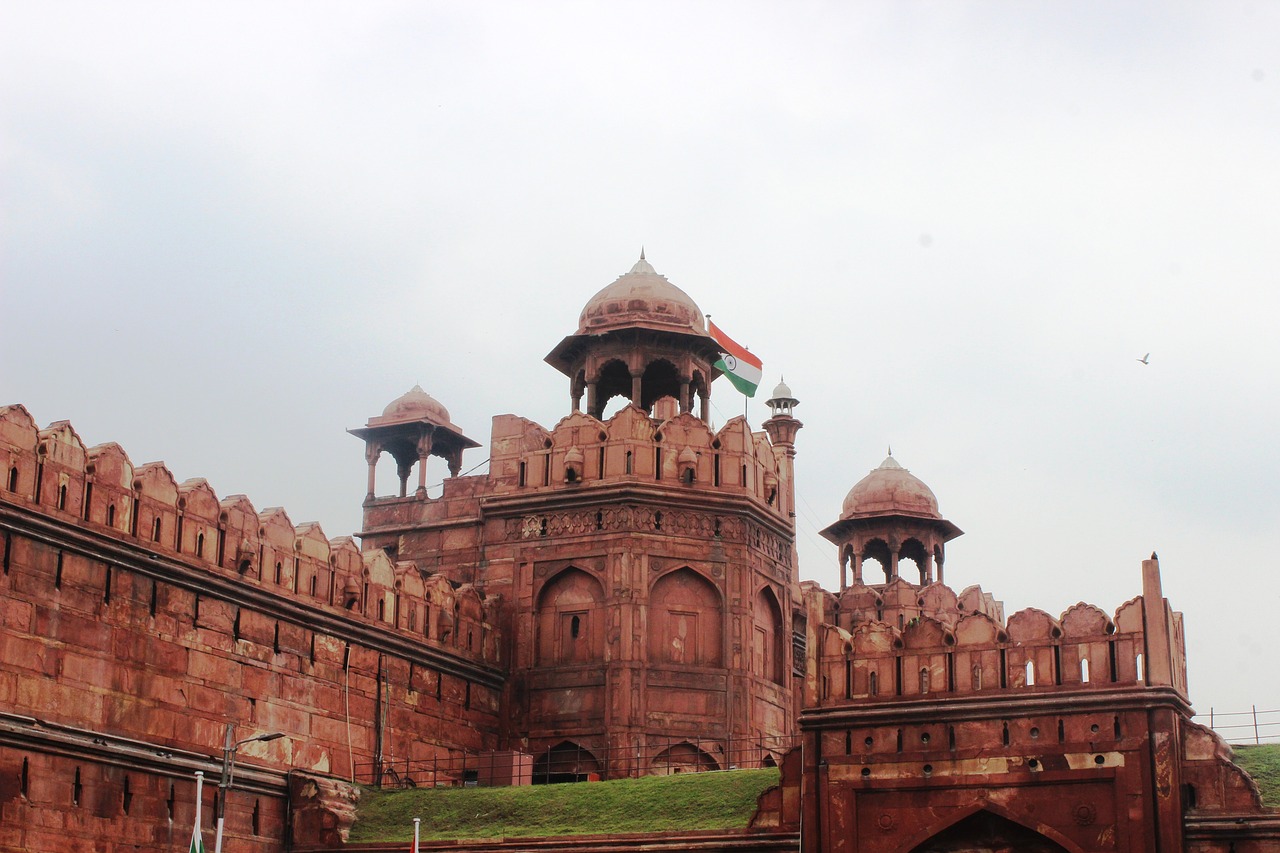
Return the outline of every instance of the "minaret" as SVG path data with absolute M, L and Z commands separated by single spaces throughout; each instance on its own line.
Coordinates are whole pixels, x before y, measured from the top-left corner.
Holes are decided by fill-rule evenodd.
M 773 445 L 782 448 L 785 460 L 783 498 L 785 505 L 781 508 L 791 520 L 795 518 L 795 499 L 794 478 L 795 440 L 798 430 L 803 427 L 803 423 L 793 417 L 793 410 L 799 403 L 783 379 L 775 388 L 771 398 L 765 402 L 771 410 L 771 417 L 762 424 L 768 434 Z

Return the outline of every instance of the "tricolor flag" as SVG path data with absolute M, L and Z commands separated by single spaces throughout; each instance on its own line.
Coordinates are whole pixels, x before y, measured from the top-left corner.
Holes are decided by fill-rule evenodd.
M 721 370 L 735 387 L 748 398 L 753 397 L 762 378 L 762 362 L 745 348 L 738 344 L 722 332 L 714 323 L 709 320 L 709 332 L 722 349 L 722 357 L 713 365 Z
M 200 828 L 201 824 L 201 810 L 203 779 L 203 773 L 199 771 L 195 772 L 196 782 L 195 817 L 192 836 L 188 853 L 205 853 L 205 849 Z

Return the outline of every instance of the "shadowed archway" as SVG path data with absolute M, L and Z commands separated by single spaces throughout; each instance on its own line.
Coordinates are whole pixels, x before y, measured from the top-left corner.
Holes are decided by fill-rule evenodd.
M 942 830 L 910 849 L 910 853 L 1073 853 L 1064 846 L 1026 826 L 984 809 L 971 814 Z

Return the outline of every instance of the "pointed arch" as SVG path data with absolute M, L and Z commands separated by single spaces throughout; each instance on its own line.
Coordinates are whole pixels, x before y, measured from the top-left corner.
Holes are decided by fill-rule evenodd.
M 587 781 L 592 777 L 601 778 L 602 767 L 599 761 L 591 750 L 574 741 L 565 740 L 547 749 L 535 762 L 532 777 L 533 784 L 544 784 Z
M 752 669 L 754 673 L 779 685 L 785 685 L 786 658 L 784 641 L 786 633 L 784 629 L 781 607 L 775 594 L 769 586 L 763 586 L 757 593 L 753 601 Z
M 588 414 L 598 419 L 604 419 L 604 413 L 610 400 L 617 395 L 630 400 L 632 393 L 632 382 L 630 369 L 623 360 L 614 358 L 602 365 L 595 378 L 596 393 L 594 405 L 590 407 Z
M 720 766 L 710 754 L 690 742 L 686 741 L 669 746 L 656 755 L 651 763 L 650 770 L 652 775 L 672 775 L 684 773 L 720 770 Z
M 658 358 L 649 362 L 642 373 L 641 384 L 641 400 L 634 402 L 647 412 L 651 412 L 656 401 L 663 397 L 670 397 L 678 401 L 681 393 L 681 383 L 677 366 L 665 358 Z
M 876 538 L 865 543 L 860 558 L 863 570 L 863 575 L 865 576 L 867 561 L 871 561 L 878 565 L 883 572 L 883 582 L 887 583 L 893 579 L 893 562 L 889 545 L 884 539 Z
M 1030 825 L 1017 818 L 1006 809 L 992 803 L 980 802 L 967 809 L 945 817 L 938 823 L 916 834 L 898 849 L 904 853 L 991 853 L 1012 848 L 1022 853 L 1085 853 L 1082 849 L 1052 827 L 1042 824 Z
M 562 664 L 587 664 L 603 659 L 603 630 L 602 607 L 604 599 L 603 587 L 594 576 L 578 568 L 568 567 L 549 580 L 543 587 L 538 597 L 537 612 L 537 651 L 536 660 L 539 665 Z
M 703 576 L 686 566 L 662 575 L 651 588 L 648 621 L 649 634 L 648 649 L 650 662 L 656 664 L 677 664 L 701 666 L 723 666 L 722 638 L 723 614 L 720 592 Z

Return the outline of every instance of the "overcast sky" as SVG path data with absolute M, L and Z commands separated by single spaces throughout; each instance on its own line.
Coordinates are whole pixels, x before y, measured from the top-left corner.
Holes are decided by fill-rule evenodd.
M 784 375 L 797 396 L 800 576 L 838 586 L 836 552 L 816 532 L 836 520 L 845 491 L 883 460 L 886 449 L 933 488 L 947 517 L 967 532 L 948 547 L 947 580 L 956 589 L 978 582 L 1014 611 L 1033 605 L 1056 615 L 1080 599 L 1110 611 L 1140 592 L 1140 560 L 1159 551 L 1166 595 L 1186 615 L 1192 697 L 1198 712 L 1279 709 L 1280 357 L 1280 3 L 749 3 L 4 3 L 0 15 L 0 402 L 23 402 L 41 424 L 69 418 L 88 445 L 118 440 L 136 464 L 163 459 L 177 478 L 206 477 L 220 495 L 247 493 L 258 508 L 282 504 L 295 522 L 319 520 L 329 537 L 357 532 L 366 474 L 361 442 L 345 434 L 418 382 L 484 447 L 467 453 L 464 469 L 485 461 L 491 416 L 512 411 L 550 427 L 569 410 L 568 381 L 541 360 L 575 325 L 585 301 L 632 265 L 639 252 L 765 362 L 765 392 Z M 725 381 L 714 387 L 717 426 L 743 408 Z M 748 409 L 753 426 L 765 419 L 764 393 Z

